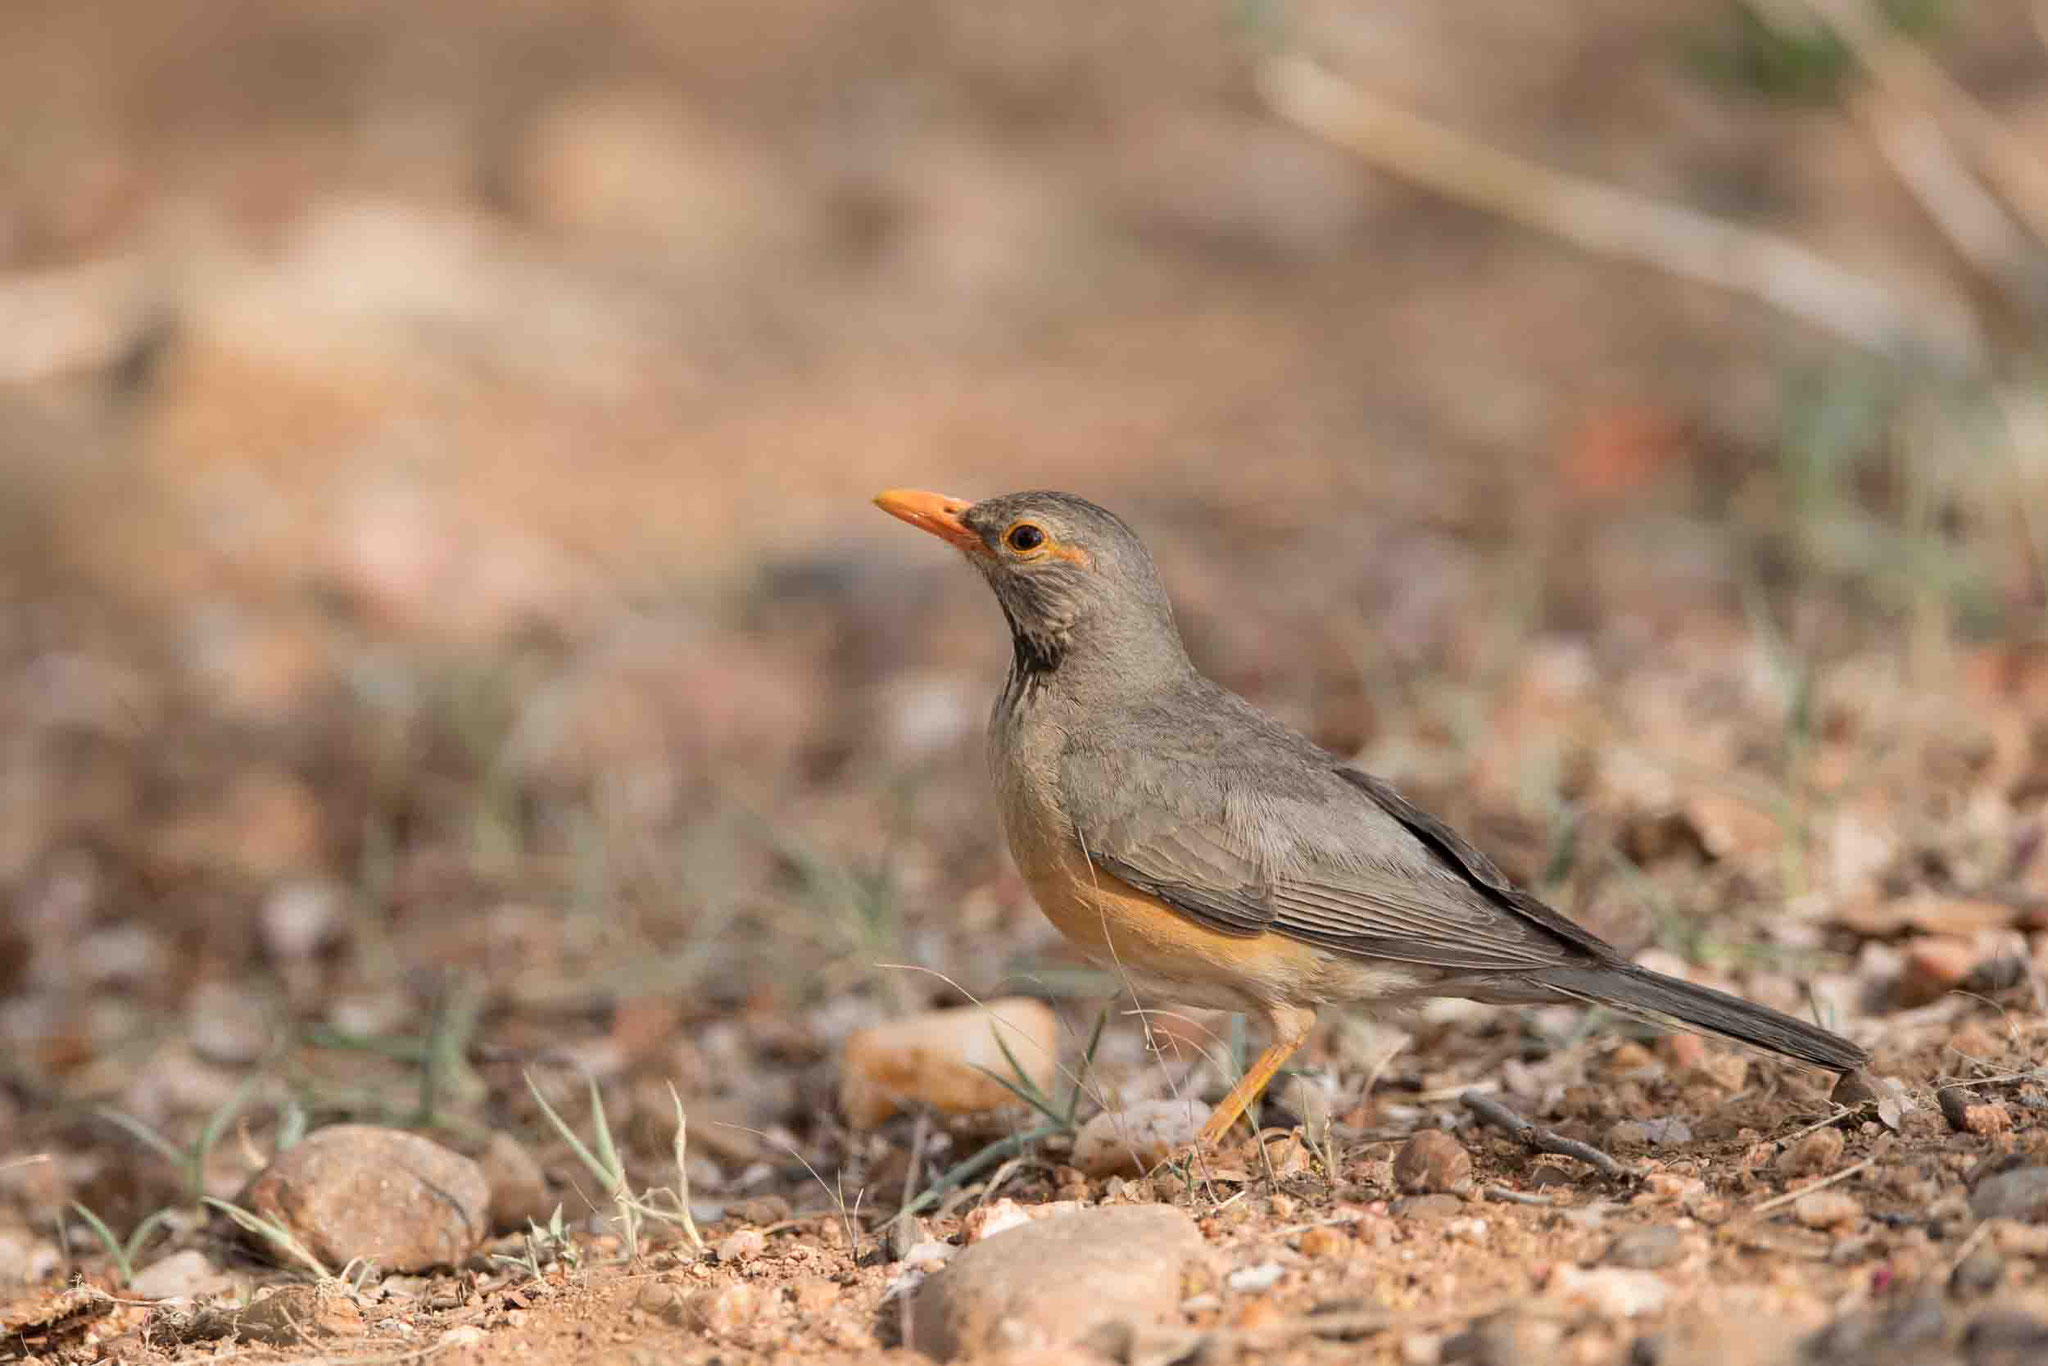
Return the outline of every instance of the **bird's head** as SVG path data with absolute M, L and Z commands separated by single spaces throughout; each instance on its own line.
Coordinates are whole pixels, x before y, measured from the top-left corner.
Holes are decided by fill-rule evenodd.
M 1140 682 L 1189 668 L 1168 600 L 1150 555 L 1135 533 L 1117 516 L 1075 495 L 1046 491 L 1001 495 L 976 502 L 923 491 L 893 488 L 874 499 L 886 511 L 957 546 L 983 574 L 1009 622 L 1020 668 L 1039 672 L 1063 670 L 1078 663 L 1091 674 Z

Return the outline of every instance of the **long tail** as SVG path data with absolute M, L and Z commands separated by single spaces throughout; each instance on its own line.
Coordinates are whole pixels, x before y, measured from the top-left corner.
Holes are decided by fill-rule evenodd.
M 1626 964 L 1607 967 L 1558 967 L 1535 974 L 1536 981 L 1567 997 L 1612 1008 L 1662 1026 L 1709 1033 L 1844 1073 L 1861 1067 L 1869 1060 L 1867 1051 L 1832 1032 L 1730 994 Z

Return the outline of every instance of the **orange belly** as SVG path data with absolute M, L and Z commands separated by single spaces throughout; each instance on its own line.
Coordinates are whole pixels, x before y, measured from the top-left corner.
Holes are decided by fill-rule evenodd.
M 1190 993 L 1191 1003 L 1204 1004 L 1215 994 L 1237 998 L 1225 1003 L 1239 1008 L 1320 999 L 1330 956 L 1315 947 L 1274 934 L 1236 936 L 1213 929 L 1094 867 L 1076 852 L 1066 857 L 1033 858 L 1023 871 L 1043 912 L 1069 941 L 1100 966 L 1199 989 Z

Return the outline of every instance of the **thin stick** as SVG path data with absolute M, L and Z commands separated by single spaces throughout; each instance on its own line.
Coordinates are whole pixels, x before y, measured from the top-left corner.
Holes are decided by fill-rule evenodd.
M 1837 1123 L 1842 1118 L 1853 1113 L 1860 1107 L 1852 1106 L 1842 1106 L 1835 1112 L 1777 1141 L 1781 1146 L 1795 1142 L 1808 1134 Z
M 1995 116 L 1912 41 L 1878 24 L 1864 0 L 1780 0 L 1761 9 L 1778 10 L 1790 3 L 1831 29 L 1876 81 L 1892 95 L 1932 109 L 1962 144 L 1986 178 L 1994 183 L 2037 238 L 2048 243 L 2048 167 L 2035 148 Z
M 1481 1194 L 1486 1199 L 1504 1203 L 1540 1207 L 1555 1207 L 1558 1202 L 1551 1197 L 1534 1193 L 1522 1192 L 1494 1185 L 1488 1185 L 1481 1188 Z
M 1873 1156 L 1805 1186 L 1782 1194 L 1760 1203 L 1751 1210 L 1753 1214 L 1760 1215 L 1784 1206 L 1805 1195 L 1835 1184 L 1857 1174 L 1873 1165 L 1877 1159 Z
M 1460 1097 L 1461 1101 L 1482 1122 L 1503 1130 L 1534 1152 L 1572 1157 L 1588 1163 L 1607 1176 L 1618 1178 L 1634 1178 L 1638 1173 L 1597 1148 L 1535 1125 L 1498 1102 L 1476 1091 L 1468 1091 Z
M 1922 353 L 1962 371 L 1979 366 L 1984 348 L 1974 318 L 1952 299 L 1901 300 L 1893 290 L 1837 265 L 1789 239 L 1556 171 L 1509 154 L 1402 110 L 1297 55 L 1269 60 L 1258 71 L 1258 86 L 1268 104 L 1283 118 L 1387 171 L 1444 196 L 1559 238 L 1597 255 L 1638 261 L 1677 276 L 1749 296 L 1842 340 L 1883 355 Z

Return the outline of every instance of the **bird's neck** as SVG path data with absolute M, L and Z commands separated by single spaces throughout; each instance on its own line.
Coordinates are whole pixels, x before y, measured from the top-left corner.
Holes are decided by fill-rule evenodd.
M 1177 633 L 1169 623 L 1163 632 L 1136 634 L 1126 631 L 1102 630 L 1085 621 L 1057 629 L 1031 629 L 1010 617 L 1013 656 L 1005 694 L 1020 700 L 1050 686 L 1066 694 L 1106 698 L 1149 693 L 1193 670 Z

